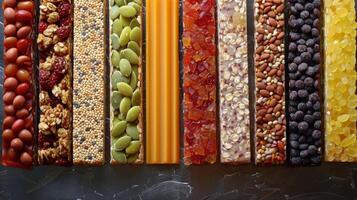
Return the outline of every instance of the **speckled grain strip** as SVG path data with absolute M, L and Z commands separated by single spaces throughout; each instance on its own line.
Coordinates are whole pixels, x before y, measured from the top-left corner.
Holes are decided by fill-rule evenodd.
M 104 2 L 100 0 L 85 1 L 87 0 L 74 0 L 74 48 L 73 55 L 74 59 L 73 74 L 73 135 L 73 164 L 88 164 L 90 165 L 103 164 L 105 160 L 104 157 L 104 98 L 105 98 L 104 91 L 105 87 L 104 82 L 104 57 L 105 53 L 104 42 Z
M 249 120 L 249 99 L 248 76 L 247 43 L 247 25 L 246 16 L 247 8 L 245 0 L 218 0 L 217 10 L 218 24 L 219 78 L 220 109 L 221 151 L 221 163 L 245 163 L 250 162 L 250 143 Z
M 284 81 L 285 62 L 284 49 L 284 0 L 255 0 L 255 7 L 255 71 L 256 91 L 255 89 L 256 100 L 255 104 L 256 108 L 255 159 L 255 163 L 261 165 L 280 164 L 284 163 L 286 159 L 286 155 L 285 108 Z

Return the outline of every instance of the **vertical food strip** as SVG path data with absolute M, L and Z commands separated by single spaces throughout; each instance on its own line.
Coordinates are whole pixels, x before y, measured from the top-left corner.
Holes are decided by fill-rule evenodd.
M 255 5 L 255 73 L 256 95 L 255 104 L 256 108 L 255 147 L 255 164 L 262 165 L 281 164 L 285 162 L 286 158 L 286 133 L 284 83 L 285 59 L 284 52 L 284 0 L 256 0 Z
M 71 54 L 72 18 L 71 19 L 72 9 L 71 1 L 65 0 L 53 2 L 42 0 L 39 7 L 40 12 L 38 28 L 37 47 L 39 54 L 39 104 L 40 114 L 38 126 L 38 133 L 37 142 L 38 146 L 37 155 L 37 160 L 38 164 L 43 165 L 54 164 L 67 166 L 72 163 L 72 150 L 71 152 L 72 136 L 71 116 L 72 108 L 71 81 L 72 69 L 71 65 L 72 61 Z
M 182 37 L 183 49 L 183 86 L 184 100 L 183 104 L 184 122 L 184 161 L 186 165 L 194 164 L 213 163 L 216 161 L 217 152 L 216 129 L 216 53 L 215 37 L 216 35 L 215 8 L 216 4 L 214 0 L 201 1 L 199 0 L 183 0 L 183 33 Z
M 145 137 L 146 139 L 146 162 L 149 164 L 175 164 L 179 163 L 179 139 L 180 135 L 179 130 L 179 62 L 178 58 L 179 56 L 178 38 L 179 30 L 179 7 L 178 0 L 165 1 L 159 0 L 146 1 L 146 55 L 145 78 L 146 97 L 145 101 L 146 123 Z
M 73 163 L 77 165 L 79 164 L 88 165 L 97 165 L 104 164 L 105 160 L 104 155 L 105 151 L 104 144 L 105 137 L 104 133 L 105 117 L 105 111 L 104 104 L 105 94 L 104 92 L 105 88 L 104 79 L 105 75 L 104 67 L 105 47 L 104 43 L 105 39 L 104 33 L 105 27 L 104 12 L 105 12 L 103 0 L 74 0 L 74 10 L 73 63 L 73 153 Z
M 288 102 L 287 101 L 288 108 L 287 112 L 288 130 L 289 164 L 296 166 L 317 165 L 321 163 L 322 149 L 322 133 L 321 112 L 320 65 L 321 61 L 320 56 L 320 0 L 307 1 L 299 3 L 294 0 L 288 0 L 288 15 L 289 17 L 287 26 L 288 42 L 286 46 L 288 53 L 287 64 L 288 82 L 289 86 L 287 90 Z
M 250 143 L 249 118 L 249 103 L 248 70 L 248 60 L 247 21 L 246 17 L 247 13 L 247 6 L 245 0 L 236 0 L 232 1 L 218 0 L 217 8 L 218 46 L 219 89 L 220 105 L 219 109 L 220 119 L 221 158 L 220 159 L 222 163 L 245 163 L 250 162 L 251 158 Z
M 325 160 L 331 162 L 357 162 L 357 142 L 356 137 L 357 131 L 356 127 L 357 115 L 356 106 L 357 108 L 356 81 L 357 77 L 356 72 L 356 22 L 355 1 L 344 0 L 338 1 L 324 0 L 324 23 L 325 29 L 324 42 L 325 58 L 324 56 L 325 66 L 325 108 L 326 114 L 325 129 L 326 133 L 325 140 Z
M 34 87 L 32 78 L 33 64 L 32 40 L 34 17 L 34 2 L 29 0 L 27 1 L 3 0 L 4 28 L 4 62 L 5 66 L 4 71 L 3 96 L 3 101 L 4 117 L 2 125 L 3 130 L 2 135 L 2 164 L 6 166 L 25 168 L 31 167 L 33 163 L 33 149 L 34 143 L 33 139 L 34 129 L 33 123 L 34 115 L 33 105 L 34 97 L 33 99 Z
M 110 39 L 111 43 L 110 48 L 111 52 L 110 56 L 111 90 L 111 109 L 110 113 L 111 129 L 111 163 L 118 163 L 122 164 L 129 163 L 143 163 L 143 158 L 142 143 L 143 139 L 142 134 L 142 124 L 141 89 L 142 85 L 140 81 L 142 77 L 141 47 L 142 43 L 141 14 L 141 0 L 135 0 L 127 3 L 123 0 L 119 1 L 111 1 L 109 10 L 110 14 L 110 31 L 111 29 Z

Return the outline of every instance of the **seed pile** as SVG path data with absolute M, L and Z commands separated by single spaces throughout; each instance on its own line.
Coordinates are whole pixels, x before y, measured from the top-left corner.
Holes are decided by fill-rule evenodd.
M 255 138 L 256 150 L 255 160 L 256 164 L 281 164 L 285 162 L 286 148 L 285 128 L 286 128 L 285 114 L 284 79 L 284 73 L 285 69 L 284 64 L 284 4 L 283 0 L 256 0 L 255 7 L 256 22 L 255 26 L 256 34 L 255 60 L 256 78 L 256 136 Z
M 183 62 L 184 74 L 183 80 L 184 100 L 184 161 L 187 165 L 191 164 L 214 163 L 216 160 L 217 149 L 216 138 L 216 72 L 215 55 L 216 57 L 215 36 L 216 29 L 215 22 L 215 0 L 209 0 L 205 1 L 197 0 L 185 0 L 183 3 L 183 39 L 182 37 L 184 52 Z
M 357 106 L 356 84 L 357 76 L 355 69 L 356 63 L 356 23 L 355 2 L 348 0 L 332 1 L 334 0 L 324 0 L 325 26 L 325 95 L 326 120 L 325 157 L 326 161 L 353 162 L 357 161 L 357 149 L 356 130 L 357 112 L 355 109 Z
M 247 43 L 247 28 L 246 15 L 247 9 L 245 0 L 219 0 L 217 5 L 218 25 L 219 76 L 220 98 L 220 120 L 221 154 L 221 162 L 226 163 L 250 162 L 250 143 L 249 120 L 249 99 L 248 76 Z
M 33 122 L 33 83 L 31 78 L 33 69 L 32 60 L 32 39 L 34 6 L 34 2 L 29 0 L 27 1 L 3 0 L 4 24 L 4 60 L 5 64 L 4 73 L 5 76 L 3 86 L 4 92 L 3 97 L 4 113 L 2 139 L 2 164 L 15 167 L 30 167 L 33 162 L 33 135 L 34 131 Z
M 117 162 L 122 164 L 143 162 L 143 155 L 140 153 L 142 148 L 141 111 L 141 92 L 140 87 L 141 71 L 140 64 L 142 31 L 141 30 L 141 10 L 142 4 L 141 0 L 136 0 L 132 1 L 126 0 L 111 1 L 110 9 L 111 27 L 111 115 L 111 155 L 113 163 Z
M 73 55 L 73 127 L 75 127 L 73 131 L 73 160 L 74 164 L 103 164 L 105 160 L 104 157 L 104 126 L 105 122 L 104 105 L 104 92 L 105 88 L 104 79 L 104 58 L 105 54 L 104 37 L 104 6 L 102 0 L 74 0 L 74 35 L 73 46 L 74 46 Z
M 293 0 L 289 0 L 289 9 L 288 32 L 289 36 L 288 51 L 288 79 L 289 83 L 288 94 L 289 98 L 288 105 L 288 124 L 290 160 L 291 165 L 315 165 L 321 163 L 322 128 L 321 115 L 320 83 L 319 84 L 320 73 L 320 0 L 314 0 L 311 2 L 305 2 L 300 3 Z
M 39 130 L 38 137 L 38 163 L 42 165 L 48 164 L 67 165 L 72 163 L 71 146 L 72 131 L 71 124 L 71 110 L 72 106 L 71 91 L 71 55 L 70 57 L 71 46 L 70 37 L 71 39 L 72 21 L 71 17 L 72 9 L 72 5 L 68 0 L 41 1 L 38 31 L 37 44 L 40 56 L 39 65 L 39 94 L 40 120 L 38 126 Z

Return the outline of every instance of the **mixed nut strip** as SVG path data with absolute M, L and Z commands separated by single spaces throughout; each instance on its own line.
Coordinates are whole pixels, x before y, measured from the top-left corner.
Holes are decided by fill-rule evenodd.
M 220 118 L 221 158 L 221 163 L 245 163 L 250 162 L 250 142 L 249 119 L 249 95 L 248 78 L 247 25 L 246 17 L 247 11 L 246 0 L 235 0 L 229 1 L 223 0 L 219 0 L 217 7 L 218 23 L 217 21 L 218 33 L 218 46 L 219 74 Z
M 3 101 L 4 116 L 2 124 L 3 131 L 2 134 L 2 156 L 1 163 L 6 166 L 25 168 L 29 168 L 33 165 L 34 129 L 33 123 L 34 117 L 33 103 L 34 99 L 34 86 L 32 78 L 33 64 L 32 38 L 34 18 L 34 2 L 30 0 L 25 1 L 9 0 L 3 0 L 4 24 L 4 66 Z
M 255 35 L 255 65 L 256 101 L 255 99 L 256 113 L 255 154 L 255 163 L 259 165 L 281 164 L 285 162 L 286 156 L 286 142 L 285 131 L 286 127 L 285 114 L 284 79 L 284 73 L 285 69 L 284 62 L 284 0 L 256 0 L 255 5 Z
M 320 8 L 321 4 L 320 0 L 305 1 L 297 2 L 294 0 L 288 0 L 288 28 L 287 32 L 289 41 L 286 46 L 288 53 L 287 66 L 289 88 L 287 88 L 288 102 L 287 101 L 288 108 L 287 112 L 288 130 L 289 163 L 294 166 L 305 165 L 317 165 L 321 163 L 322 151 L 322 141 L 323 135 L 321 118 L 321 96 L 320 79 L 321 75 L 320 70 L 320 65 L 321 61 L 320 54 Z
M 141 28 L 141 0 L 128 1 L 122 0 L 110 1 L 110 28 L 111 32 L 110 39 L 111 43 L 110 47 L 111 51 L 110 71 L 111 75 L 111 84 L 110 88 L 111 92 L 110 120 L 111 124 L 111 163 L 118 163 L 122 164 L 131 163 L 143 163 L 142 131 L 142 127 L 141 86 L 140 80 L 142 79 L 141 58 L 142 31 Z
M 356 84 L 357 77 L 356 66 L 356 18 L 355 1 L 345 0 L 336 1 L 330 0 L 325 0 L 324 3 L 324 45 L 325 57 L 324 55 L 325 89 L 325 109 L 326 113 L 325 122 L 325 161 L 332 162 L 357 162 L 357 129 L 356 125 L 357 121 L 357 105 Z
M 104 16 L 104 2 L 101 0 L 74 0 L 74 7 L 73 60 L 73 153 L 73 164 L 97 165 L 104 164 L 105 160 L 104 154 L 105 152 L 104 144 L 105 140 L 105 107 L 104 103 L 105 95 L 105 70 L 104 59 L 105 55 Z
M 68 0 L 42 0 L 39 7 L 40 11 L 38 30 L 37 45 L 39 53 L 39 99 L 40 117 L 38 127 L 38 149 L 37 153 L 38 159 L 38 164 L 43 165 L 52 164 L 68 166 L 72 164 L 72 154 L 71 149 L 72 133 L 71 118 L 72 106 L 71 81 L 72 77 L 71 60 L 71 50 L 72 20 L 71 16 L 72 12 L 72 3 Z
M 216 161 L 217 152 L 216 129 L 216 55 L 215 37 L 216 35 L 215 8 L 216 4 L 215 0 L 209 0 L 205 1 L 197 0 L 183 0 L 183 34 L 182 38 L 183 46 L 183 86 L 184 100 L 183 104 L 184 120 L 184 161 L 186 165 L 194 164 L 213 163 Z

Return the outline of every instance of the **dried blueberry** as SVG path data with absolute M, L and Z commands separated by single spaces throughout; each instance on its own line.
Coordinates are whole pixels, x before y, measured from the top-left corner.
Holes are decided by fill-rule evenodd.
M 304 89 L 302 90 L 298 90 L 298 96 L 301 98 L 306 98 L 308 96 L 308 92 Z
M 314 130 L 312 134 L 312 136 L 314 139 L 318 139 L 321 138 L 322 133 L 320 133 L 322 132 L 318 130 Z
M 304 131 L 308 130 L 309 126 L 308 123 L 303 121 L 303 122 L 298 123 L 298 127 L 299 131 L 303 132 Z
M 305 19 L 309 17 L 309 12 L 307 11 L 303 11 L 300 13 L 300 17 L 303 19 Z
M 320 128 L 321 130 L 321 120 L 318 120 L 314 122 L 314 128 L 319 130 Z
M 298 67 L 299 72 L 304 72 L 308 67 L 307 63 L 301 63 Z

